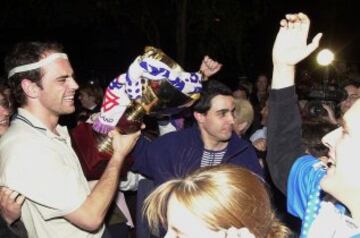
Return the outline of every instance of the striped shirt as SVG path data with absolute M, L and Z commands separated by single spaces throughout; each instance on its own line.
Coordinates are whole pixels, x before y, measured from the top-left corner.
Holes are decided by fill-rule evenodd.
M 204 149 L 203 154 L 201 160 L 201 167 L 211 166 L 215 166 L 216 165 L 221 164 L 223 158 L 226 152 L 227 147 L 223 150 L 219 151 L 213 151 Z

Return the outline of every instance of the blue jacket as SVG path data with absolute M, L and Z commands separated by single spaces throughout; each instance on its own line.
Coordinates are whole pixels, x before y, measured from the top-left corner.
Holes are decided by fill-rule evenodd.
M 153 180 L 156 186 L 173 178 L 182 177 L 200 167 L 201 159 L 203 154 L 204 146 L 201 137 L 200 131 L 196 125 L 195 126 L 175 132 L 169 133 L 158 138 L 151 142 L 142 136 L 136 145 L 132 154 L 135 160 L 133 170 L 140 173 Z M 233 132 L 225 154 L 222 163 L 229 163 L 238 165 L 248 169 L 263 177 L 263 171 L 260 165 L 255 152 L 251 144 L 240 138 Z

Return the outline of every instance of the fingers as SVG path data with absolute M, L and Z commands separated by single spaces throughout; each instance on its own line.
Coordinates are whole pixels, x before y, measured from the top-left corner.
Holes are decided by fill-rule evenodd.
M 19 194 L 19 197 L 18 195 L 15 201 L 17 204 L 21 206 L 24 202 L 25 200 L 25 196 Z
M 318 33 L 313 39 L 311 43 L 307 45 L 306 50 L 306 56 L 310 55 L 312 52 L 316 50 L 319 46 L 320 41 L 322 37 L 322 33 Z
M 1 187 L 0 190 L 0 198 L 1 204 L 10 203 L 16 202 L 17 203 L 21 205 L 24 202 L 25 198 L 24 196 L 17 192 L 5 187 Z
M 1 187 L 3 188 L 0 188 L 0 201 L 1 207 L 7 207 L 15 205 L 21 206 L 24 202 L 26 197 L 17 192 L 5 187 Z
M 11 191 L 10 189 L 10 192 L 9 197 L 11 202 L 14 202 L 18 204 L 18 205 L 22 205 L 23 201 L 24 203 L 25 197 L 19 193 L 15 191 Z
M 309 20 L 308 16 L 303 13 L 299 12 L 301 13 L 293 14 L 286 14 L 284 19 L 281 20 L 280 23 L 281 26 L 284 27 L 291 29 L 299 28 L 300 27 L 304 29 L 308 28 L 310 24 L 310 20 Z M 305 27 L 307 28 L 304 28 Z
M 116 129 L 116 128 L 112 130 L 108 133 L 108 135 L 111 139 L 112 138 L 117 134 L 119 134 L 119 133 Z
M 0 196 L 0 200 L 1 204 L 3 204 L 7 202 L 11 193 L 12 193 L 12 190 L 9 189 L 5 187 L 2 187 L 1 190 Z
M 19 194 L 20 193 L 18 193 L 15 191 L 11 191 L 9 197 L 11 198 L 9 199 L 15 200 Z
M 208 69 L 212 70 L 218 67 L 219 67 L 223 66 L 218 62 L 212 59 L 208 56 L 205 56 L 203 60 L 203 64 L 205 64 L 205 65 Z

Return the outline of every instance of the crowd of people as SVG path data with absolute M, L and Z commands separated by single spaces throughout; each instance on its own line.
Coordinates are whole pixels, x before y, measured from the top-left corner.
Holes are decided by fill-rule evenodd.
M 199 69 L 202 80 L 198 98 L 191 106 L 191 113 L 177 114 L 158 121 L 155 135 L 149 125 L 134 133 L 121 134 L 116 128 L 107 134 L 111 139 L 112 155 L 99 179 L 89 181 L 85 176 L 71 137 L 72 130 L 83 123 L 93 123 L 104 110 L 102 103 L 103 91 L 97 84 L 78 85 L 74 78 L 74 72 L 67 56 L 60 45 L 52 43 L 30 42 L 17 44 L 5 60 L 7 84 L 0 85 L 0 227 L 20 237 L 129 237 L 135 225 L 136 237 L 195 237 L 242 238 L 303 237 L 360 237 L 360 216 L 358 209 L 360 198 L 359 171 L 360 162 L 356 157 L 356 150 L 360 145 L 360 84 L 354 79 L 337 86 L 345 93 L 337 100 L 323 98 L 319 103 L 325 113 L 309 114 L 311 99 L 300 96 L 300 81 L 295 80 L 295 66 L 318 48 L 323 34 L 318 34 L 308 43 L 310 20 L 304 13 L 288 14 L 281 21 L 272 51 L 273 67 L 272 78 L 261 72 L 253 85 L 248 82 L 240 82 L 237 88 L 232 89 L 219 81 L 210 78 L 220 70 L 223 65 L 205 55 Z M 129 211 L 123 191 L 138 190 L 136 214 Z M 120 174 L 129 155 L 133 161 L 125 177 Z M 301 228 L 294 227 L 287 219 L 290 214 L 300 220 Z M 73 114 L 72 123 L 60 125 L 61 117 Z M 278 195 L 287 198 L 277 201 Z M 151 139 L 146 131 L 151 129 Z M 77 99 L 80 104 L 75 108 Z M 131 83 L 126 76 L 126 83 Z

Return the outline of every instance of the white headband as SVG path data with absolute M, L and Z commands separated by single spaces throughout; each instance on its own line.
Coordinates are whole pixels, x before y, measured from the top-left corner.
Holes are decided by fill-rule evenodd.
M 47 57 L 37 62 L 24 65 L 18 66 L 10 70 L 8 74 L 8 78 L 9 78 L 18 73 L 22 72 L 29 71 L 40 68 L 52 62 L 57 59 L 61 58 L 64 59 L 68 59 L 67 55 L 64 53 L 53 53 Z

